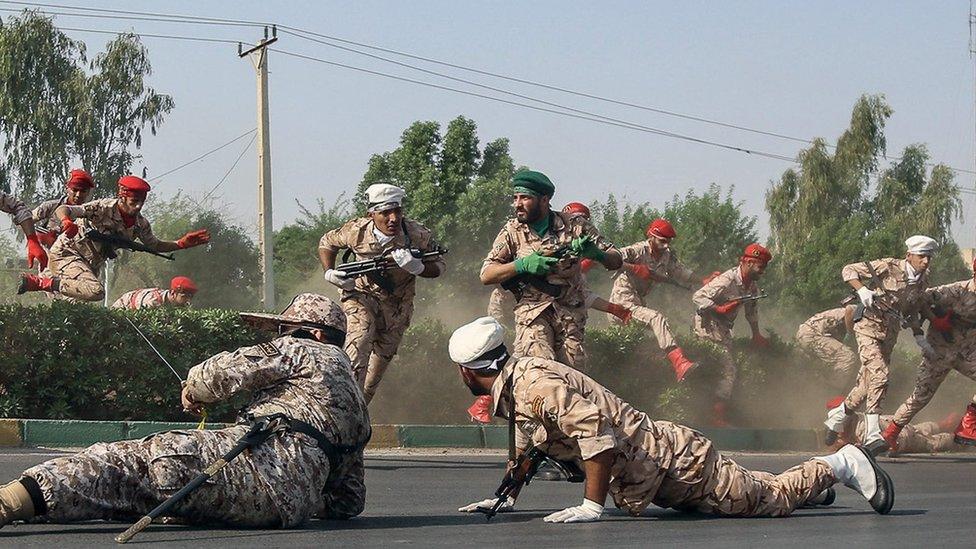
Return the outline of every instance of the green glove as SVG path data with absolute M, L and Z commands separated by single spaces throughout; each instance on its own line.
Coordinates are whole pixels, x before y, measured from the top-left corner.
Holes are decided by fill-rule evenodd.
M 573 239 L 570 245 L 572 253 L 578 257 L 590 259 L 602 262 L 606 258 L 606 253 L 597 246 L 595 242 L 591 239 L 589 235 L 584 236 Z
M 525 257 L 515 260 L 515 269 L 517 274 L 545 275 L 551 271 L 559 259 L 555 257 L 551 257 L 540 255 L 537 251 Z

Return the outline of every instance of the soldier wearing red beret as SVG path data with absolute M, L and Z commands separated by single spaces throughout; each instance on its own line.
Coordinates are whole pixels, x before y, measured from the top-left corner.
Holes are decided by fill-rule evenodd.
M 60 232 L 61 227 L 60 220 L 53 214 L 60 205 L 82 205 L 88 201 L 95 186 L 94 180 L 88 172 L 82 169 L 72 169 L 65 184 L 65 193 L 61 197 L 43 202 L 32 211 L 32 215 L 41 243 L 48 248 L 52 246 Z
M 118 197 L 93 201 L 80 205 L 63 204 L 55 209 L 54 216 L 60 220 L 61 234 L 51 248 L 51 276 L 23 275 L 18 293 L 33 291 L 57 292 L 65 297 L 81 301 L 98 301 L 104 298 L 104 290 L 98 277 L 106 258 L 114 255 L 115 250 L 108 244 L 96 242 L 86 236 L 86 232 L 80 232 L 77 220 L 84 219 L 89 229 L 128 240 L 138 240 L 153 250 L 159 252 L 169 252 L 205 244 L 211 239 L 206 229 L 189 232 L 177 241 L 163 241 L 154 236 L 149 221 L 140 214 L 151 187 L 146 181 L 136 176 L 129 175 L 118 179 Z
M 190 278 L 185 276 L 177 276 L 171 280 L 169 289 L 153 288 L 139 289 L 124 293 L 112 304 L 112 308 L 130 309 L 153 308 L 166 306 L 183 307 L 189 306 L 194 296 L 198 292 L 198 288 Z

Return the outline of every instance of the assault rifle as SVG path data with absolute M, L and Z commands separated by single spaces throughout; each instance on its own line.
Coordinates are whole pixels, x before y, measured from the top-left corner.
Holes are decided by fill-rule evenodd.
M 758 294 L 748 294 L 740 296 L 734 297 L 726 301 L 725 303 L 735 302 L 744 303 L 752 301 L 756 301 L 760 299 L 767 298 L 768 294 L 764 290 L 760 290 Z
M 174 254 L 167 254 L 156 251 L 143 244 L 115 235 L 102 233 L 92 228 L 88 228 L 84 233 L 84 237 L 92 241 L 103 245 L 102 249 L 106 257 L 114 260 L 117 256 L 116 249 L 120 248 L 138 252 L 148 253 L 171 261 L 175 259 Z
M 353 262 L 345 263 L 334 268 L 345 273 L 347 278 L 356 278 L 377 273 L 382 273 L 398 265 L 388 252 L 379 256 L 369 259 Z M 439 257 L 448 253 L 448 249 L 437 247 L 433 251 L 422 252 L 418 249 L 408 249 L 413 257 L 423 260 Z
M 491 508 L 485 509 L 479 507 L 478 511 L 486 514 L 486 520 L 491 520 L 510 497 L 515 498 L 523 486 L 528 484 L 536 473 L 543 462 L 547 460 L 570 482 L 579 483 L 585 479 L 583 472 L 573 463 L 550 458 L 542 451 L 535 447 L 531 447 L 520 455 L 513 466 L 507 471 L 499 487 L 495 492 L 495 496 L 498 498 Z
M 655 282 L 662 283 L 667 283 L 689 291 L 695 290 L 694 288 L 679 281 L 667 274 L 660 274 L 652 270 L 650 272 L 650 279 Z
M 566 286 L 549 283 L 544 276 L 533 275 L 524 273 L 515 276 L 501 283 L 500 286 L 514 295 L 516 302 L 520 302 L 529 286 L 553 298 L 558 298 Z M 572 253 L 569 246 L 562 246 L 550 254 L 544 254 L 550 257 L 562 258 Z

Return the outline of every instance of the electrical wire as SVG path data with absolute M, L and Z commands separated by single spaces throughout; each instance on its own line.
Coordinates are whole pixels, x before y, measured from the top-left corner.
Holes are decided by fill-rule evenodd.
M 246 132 L 219 146 L 206 152 L 199 156 L 170 170 L 149 179 L 150 182 L 158 180 L 177 171 L 201 160 L 225 148 L 250 134 L 255 134 L 258 128 L 254 128 Z

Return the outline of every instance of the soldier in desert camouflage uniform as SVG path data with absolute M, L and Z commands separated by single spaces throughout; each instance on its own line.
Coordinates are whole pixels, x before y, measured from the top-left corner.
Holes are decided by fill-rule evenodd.
M 218 522 L 251 527 L 296 527 L 311 518 L 349 518 L 363 511 L 365 496 L 362 449 L 370 435 L 367 410 L 341 345 L 346 321 L 340 307 L 324 296 L 301 294 L 281 315 L 241 314 L 245 321 L 273 326 L 281 336 L 269 342 L 216 355 L 191 369 L 182 392 L 183 407 L 192 410 L 246 391 L 253 396 L 243 411 L 248 418 L 282 413 L 312 429 L 280 431 L 227 464 L 219 473 L 176 505 L 169 515 L 194 523 Z M 220 430 L 167 431 L 138 440 L 96 444 L 74 456 L 56 458 L 26 470 L 21 478 L 0 488 L 0 525 L 38 517 L 54 523 L 99 519 L 130 519 L 147 514 L 233 447 L 249 428 L 244 424 Z M 328 453 L 317 438 L 322 436 L 337 447 Z
M 881 435 L 893 450 L 900 450 L 898 434 L 929 402 L 952 369 L 976 382 L 976 262 L 974 262 L 974 277 L 954 283 L 936 287 L 926 291 L 926 304 L 933 312 L 926 338 L 934 351 L 934 357 L 924 357 L 919 365 L 913 391 L 895 412 L 893 419 Z M 976 396 L 975 394 L 955 432 L 955 441 L 961 444 L 976 445 Z
M 28 267 L 32 269 L 36 260 L 41 269 L 46 269 L 48 262 L 48 256 L 38 238 L 30 212 L 22 201 L 0 190 L 0 211 L 10 214 L 14 224 L 20 226 L 26 237 Z
M 766 248 L 754 242 L 746 247 L 737 266 L 713 278 L 693 294 L 692 300 L 696 308 L 694 323 L 694 334 L 717 344 L 721 352 L 722 376 L 715 393 L 712 422 L 714 426 L 727 426 L 726 414 L 727 404 L 731 398 L 737 374 L 737 367 L 732 355 L 732 330 L 741 304 L 752 333 L 752 343 L 754 347 L 766 347 L 770 344 L 760 332 L 758 318 L 758 302 L 754 300 L 742 302 L 737 298 L 750 295 L 757 295 L 759 291 L 756 280 L 762 276 L 772 255 Z
M 32 217 L 36 227 L 45 231 L 39 235 L 43 244 L 50 249 L 61 230 L 61 220 L 54 215 L 56 209 L 63 205 L 81 205 L 87 202 L 94 188 L 95 184 L 89 173 L 82 169 L 72 169 L 66 184 L 65 194 L 58 198 L 41 202 L 32 212 Z
M 86 229 L 92 229 L 104 234 L 131 240 L 137 239 L 155 252 L 169 252 L 201 245 L 209 242 L 210 236 L 206 230 L 191 231 L 176 241 L 161 240 L 154 235 L 149 222 L 141 213 L 150 188 L 147 182 L 136 176 L 128 175 L 119 179 L 117 198 L 102 199 L 79 205 L 63 205 L 56 207 L 54 215 L 60 220 L 62 232 L 50 250 L 51 261 L 50 276 L 23 274 L 18 293 L 41 291 L 60 294 L 65 297 L 81 301 L 98 301 L 104 299 L 104 289 L 98 277 L 104 263 L 114 252 L 114 247 L 108 244 L 96 242 L 79 230 L 79 225 L 75 220 L 86 219 Z
M 351 359 L 354 372 L 368 403 L 373 397 L 411 321 L 417 277 L 436 278 L 445 272 L 446 266 L 442 256 L 422 260 L 413 256 L 410 250 L 429 252 L 437 250 L 438 246 L 431 231 L 421 224 L 404 216 L 402 206 L 406 192 L 395 185 L 377 183 L 366 189 L 367 215 L 350 220 L 341 227 L 325 233 L 320 240 L 318 250 L 327 281 L 340 289 L 342 306 L 347 318 L 347 337 L 345 349 Z M 398 266 L 383 272 L 351 279 L 336 264 L 337 253 L 344 248 L 351 250 L 360 261 L 386 255 L 393 258 Z
M 853 331 L 852 315 L 855 309 L 853 305 L 823 311 L 813 316 L 800 325 L 796 334 L 797 345 L 830 367 L 831 371 L 829 376 L 831 387 L 842 390 L 850 386 L 859 364 L 857 355 L 844 341 L 847 334 Z
M 146 308 L 155 308 L 167 306 L 174 307 L 188 307 L 191 303 L 194 295 L 199 291 L 193 280 L 185 276 L 178 276 L 171 279 L 169 290 L 164 290 L 160 288 L 149 288 L 134 290 L 124 293 L 112 304 L 112 308 L 132 310 Z
M 856 292 L 864 311 L 862 317 L 853 324 L 860 360 L 860 369 L 854 386 L 840 405 L 828 411 L 824 424 L 828 429 L 826 442 L 829 443 L 842 426 L 846 415 L 853 414 L 863 403 L 866 423 L 865 445 L 876 455 L 888 449 L 888 445 L 882 436 L 879 418 L 887 391 L 890 359 L 899 332 L 905 324 L 914 326 L 915 340 L 925 355 L 931 355 L 934 351 L 919 328 L 920 322 L 919 312 L 923 308 L 929 262 L 938 246 L 934 239 L 916 234 L 905 241 L 907 250 L 905 259 L 887 258 L 867 262 L 853 263 L 843 267 L 842 277 Z
M 928 421 L 906 425 L 898 431 L 897 441 L 889 451 L 889 456 L 898 453 L 935 453 L 964 451 L 967 447 L 954 442 L 953 429 L 959 420 L 959 414 L 953 414 L 940 422 Z M 864 414 L 858 413 L 847 416 L 844 426 L 844 431 L 833 446 L 838 448 L 846 444 L 863 444 L 866 424 L 864 418 Z M 885 429 L 893 424 L 891 415 L 880 415 L 880 423 Z
M 589 522 L 601 519 L 608 492 L 616 506 L 637 517 L 650 505 L 729 516 L 787 516 L 840 481 L 860 492 L 880 514 L 889 512 L 894 497 L 892 481 L 865 451 L 849 445 L 834 454 L 809 460 L 779 475 L 749 471 L 719 453 L 705 436 L 689 428 L 666 421 L 654 421 L 584 374 L 555 361 L 533 357 L 509 358 L 503 342 L 503 328 L 488 316 L 456 329 L 448 345 L 452 360 L 458 364 L 462 379 L 474 395 L 492 394 L 496 403 L 495 416 L 508 417 L 514 412 L 516 455 L 534 446 L 556 459 L 575 462 L 585 471 L 586 480 L 583 503 L 545 517 L 546 522 Z M 497 500 L 487 499 L 458 509 L 469 512 L 492 506 Z M 499 511 L 513 511 L 514 500 L 507 501 Z
M 516 218 L 508 220 L 496 237 L 491 250 L 483 262 L 480 277 L 483 284 L 492 285 L 504 283 L 518 276 L 533 277 L 551 287 L 552 295 L 533 285 L 525 285 L 515 307 L 515 350 L 522 355 L 557 359 L 575 368 L 585 368 L 586 357 L 583 342 L 588 303 L 585 282 L 580 266 L 582 258 L 599 262 L 609 269 L 619 268 L 621 261 L 619 251 L 603 239 L 585 216 L 552 211 L 549 203 L 556 189 L 547 176 L 539 172 L 524 170 L 513 175 L 513 204 Z M 558 253 L 566 254 L 555 258 Z

